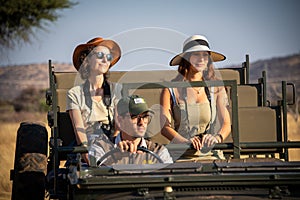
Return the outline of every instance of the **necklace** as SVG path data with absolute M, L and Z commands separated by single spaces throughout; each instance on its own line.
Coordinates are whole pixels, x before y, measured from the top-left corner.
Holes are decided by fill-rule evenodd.
M 193 87 L 191 88 L 195 91 L 196 91 L 197 94 L 200 94 L 201 88 L 201 87 L 198 89 L 197 89 Z

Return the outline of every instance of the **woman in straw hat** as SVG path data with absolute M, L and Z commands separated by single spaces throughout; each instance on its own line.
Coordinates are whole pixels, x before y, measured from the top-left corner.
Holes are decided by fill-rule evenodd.
M 199 87 L 177 88 L 167 88 L 163 90 L 161 95 L 162 115 L 163 126 L 162 130 L 162 134 L 166 137 L 173 143 L 191 143 L 195 149 L 186 151 L 180 158 L 197 159 L 224 159 L 222 151 L 216 150 L 211 150 L 215 143 L 222 143 L 225 138 L 230 134 L 231 128 L 230 116 L 227 108 L 228 104 L 227 95 L 224 86 L 220 87 Z M 203 35 L 193 35 L 186 40 L 183 45 L 183 52 L 175 56 L 170 62 L 171 66 L 179 65 L 178 70 L 179 74 L 173 81 L 197 81 L 216 80 L 213 64 L 215 62 L 225 60 L 225 56 L 210 49 L 208 41 Z M 174 120 L 174 130 L 171 125 L 172 117 Z M 216 124 L 220 124 L 218 128 Z
M 68 111 L 74 127 L 77 145 L 85 146 L 89 145 L 93 138 L 101 136 L 109 142 L 108 138 L 113 129 L 113 125 L 114 105 L 116 105 L 116 96 L 110 91 L 114 91 L 114 86 L 107 79 L 107 73 L 112 66 L 117 63 L 121 56 L 121 51 L 119 46 L 116 42 L 97 37 L 84 44 L 81 44 L 76 47 L 73 53 L 73 62 L 74 66 L 84 81 L 81 85 L 75 86 L 68 91 L 67 96 L 67 106 L 66 110 Z M 84 154 L 83 159 L 89 164 L 88 154 Z

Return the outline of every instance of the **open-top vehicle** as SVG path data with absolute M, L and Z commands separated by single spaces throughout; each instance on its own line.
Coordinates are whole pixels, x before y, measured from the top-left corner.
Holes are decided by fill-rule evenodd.
M 158 114 L 160 109 L 159 100 L 161 89 L 165 87 L 218 86 L 223 85 L 227 87 L 230 101 L 232 128 L 231 137 L 220 144 L 215 144 L 214 149 L 222 149 L 227 159 L 223 160 L 185 161 L 176 159 L 177 155 L 192 147 L 187 145 L 171 144 L 160 134 L 159 125 L 159 116 L 154 116 L 147 131 L 148 138 L 167 147 L 175 162 L 171 164 L 162 164 L 157 157 L 157 162 L 144 164 L 131 163 L 102 165 L 98 167 L 89 167 L 81 163 L 81 153 L 88 152 L 87 148 L 74 145 L 75 141 L 74 131 L 68 114 L 65 110 L 66 91 L 71 88 L 77 80 L 77 72 L 56 72 L 54 67 L 49 60 L 49 70 L 50 88 L 47 92 L 46 99 L 51 108 L 48 114 L 48 123 L 51 128 L 51 136 L 49 140 L 46 128 L 41 124 L 26 122 L 21 123 L 18 131 L 14 170 L 12 170 L 11 177 L 13 184 L 12 199 L 149 199 L 250 199 L 279 198 L 286 199 L 299 198 L 300 174 L 300 161 L 289 161 L 288 148 L 300 148 L 300 141 L 289 141 L 287 129 L 287 105 L 295 103 L 295 88 L 293 84 L 282 81 L 282 96 L 277 105 L 270 105 L 266 98 L 266 73 L 262 71 L 262 76 L 257 83 L 249 83 L 249 60 L 247 56 L 241 68 L 222 68 L 215 71 L 223 81 L 189 82 L 170 82 L 172 78 L 176 76 L 177 71 L 130 71 L 126 72 L 114 71 L 110 73 L 110 81 L 122 84 L 123 95 L 135 93 L 142 95 L 154 111 Z M 121 159 L 118 149 L 107 153 L 105 158 Z M 293 99 L 288 103 L 286 92 L 288 86 L 293 89 Z M 145 154 L 153 154 L 145 149 Z

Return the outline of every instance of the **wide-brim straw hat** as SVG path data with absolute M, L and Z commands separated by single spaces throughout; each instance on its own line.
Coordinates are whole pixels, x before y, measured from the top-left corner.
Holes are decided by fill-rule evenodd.
M 213 62 L 216 62 L 225 60 L 226 58 L 223 54 L 213 51 L 210 49 L 208 41 L 206 37 L 201 35 L 194 35 L 185 40 L 185 41 L 183 45 L 183 52 L 179 54 L 172 58 L 169 64 L 170 64 L 170 66 L 180 65 L 182 61 L 182 59 L 184 59 L 185 54 L 190 52 L 205 51 L 210 52 L 211 58 Z
M 82 63 L 86 56 L 90 53 L 93 48 L 100 45 L 109 48 L 110 52 L 113 56 L 113 60 L 111 62 L 110 67 L 117 63 L 121 56 L 121 50 L 119 46 L 115 41 L 111 40 L 104 39 L 100 37 L 96 37 L 87 42 L 88 43 L 78 45 L 74 50 L 73 55 L 73 64 L 77 71 L 78 71 Z

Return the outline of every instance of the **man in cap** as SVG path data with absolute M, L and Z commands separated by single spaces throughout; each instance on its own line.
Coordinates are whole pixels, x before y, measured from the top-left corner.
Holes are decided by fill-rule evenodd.
M 120 148 L 121 152 L 130 152 L 131 159 L 135 160 L 135 163 L 150 164 L 157 161 L 155 157 L 153 157 L 147 160 L 145 158 L 145 153 L 137 149 L 145 149 L 154 153 L 165 163 L 173 163 L 172 157 L 170 155 L 166 147 L 162 145 L 153 142 L 144 138 L 147 128 L 147 127 L 151 120 L 151 116 L 154 112 L 148 108 L 147 104 L 143 98 L 137 95 L 133 95 L 128 97 L 124 97 L 120 99 L 117 105 L 117 112 L 118 114 L 117 119 L 120 131 L 113 139 L 114 147 Z M 98 154 L 99 150 L 95 155 L 97 162 L 103 155 L 103 153 Z M 128 157 L 123 159 L 128 160 Z

